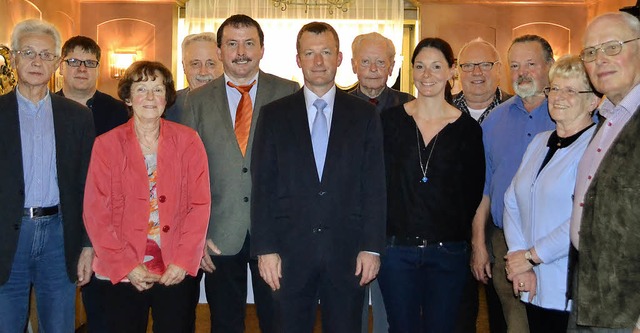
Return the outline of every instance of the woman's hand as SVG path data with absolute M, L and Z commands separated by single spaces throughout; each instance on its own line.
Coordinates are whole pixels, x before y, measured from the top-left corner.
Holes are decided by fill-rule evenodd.
M 504 258 L 506 261 L 506 269 L 508 281 L 509 280 L 513 281 L 515 276 L 531 270 L 533 267 L 525 257 L 525 252 L 528 250 L 520 250 L 508 253 Z
M 159 281 L 159 283 L 168 286 L 177 284 L 183 281 L 186 275 L 186 271 L 180 267 L 170 263 L 162 276 Z
M 139 264 L 126 276 L 132 284 L 138 291 L 142 291 L 150 289 L 154 284 L 160 280 L 160 275 L 149 272 L 144 264 Z
M 513 289 L 515 297 L 519 297 L 521 292 L 529 292 L 528 302 L 531 302 L 536 295 L 537 289 L 537 276 L 533 270 L 530 270 L 523 273 L 514 276 L 512 282 Z

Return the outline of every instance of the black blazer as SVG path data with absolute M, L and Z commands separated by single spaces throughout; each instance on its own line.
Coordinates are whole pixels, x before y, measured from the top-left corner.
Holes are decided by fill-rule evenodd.
M 330 258 L 337 272 L 352 274 L 357 255 L 361 250 L 382 253 L 385 243 L 386 192 L 385 187 L 382 131 L 379 117 L 371 104 L 339 90 L 336 94 L 322 183 L 318 179 L 314 158 L 303 90 L 264 106 L 257 124 L 252 159 L 253 196 L 251 214 L 252 227 L 251 249 L 252 255 L 279 253 L 285 265 L 290 258 L 295 262 L 303 262 L 308 258 L 318 258 L 315 254 L 322 253 L 322 257 Z
M 64 241 L 67 272 L 71 281 L 77 280 L 77 262 L 83 246 L 90 246 L 82 220 L 82 206 L 85 180 L 95 133 L 92 115 L 87 107 L 58 95 L 51 94 L 56 144 L 57 173 L 64 227 Z M 2 216 L 0 220 L 0 285 L 5 283 L 9 277 L 18 241 L 25 198 L 25 190 L 17 98 L 15 90 L 0 97 L 0 133 L 4 133 L 0 145 L 0 205 Z

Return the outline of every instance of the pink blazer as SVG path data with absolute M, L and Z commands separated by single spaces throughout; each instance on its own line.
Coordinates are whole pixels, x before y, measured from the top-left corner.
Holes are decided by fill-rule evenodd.
M 149 183 L 143 155 L 135 133 L 133 118 L 126 123 L 98 137 L 94 144 L 87 178 L 84 199 L 84 222 L 96 255 L 92 266 L 96 273 L 107 277 L 114 283 L 120 282 L 138 265 L 143 262 L 147 237 L 149 214 Z M 161 123 L 157 157 L 157 190 L 162 254 L 165 265 L 174 264 L 186 270 L 189 275 L 196 275 L 202 255 L 209 218 L 211 201 L 207 157 L 203 144 L 196 132 L 188 127 L 162 119 Z

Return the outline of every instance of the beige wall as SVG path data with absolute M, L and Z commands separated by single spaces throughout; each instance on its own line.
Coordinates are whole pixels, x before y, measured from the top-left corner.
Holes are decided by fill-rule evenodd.
M 80 8 L 81 12 L 80 29 L 84 35 L 92 38 L 98 42 L 103 52 L 98 83 L 98 89 L 117 97 L 117 81 L 109 76 L 109 51 L 135 51 L 145 60 L 159 61 L 170 69 L 175 68 L 173 58 L 176 37 L 174 28 L 177 24 L 177 6 L 173 3 L 156 3 L 82 2 Z
M 420 5 L 421 37 L 439 37 L 448 41 L 456 53 L 469 40 L 480 37 L 494 44 L 500 53 L 503 61 L 501 80 L 501 88 L 511 92 L 506 56 L 508 48 L 513 38 L 528 33 L 538 34 L 546 38 L 554 49 L 554 56 L 558 57 L 568 53 L 576 54 L 580 52 L 585 28 L 588 21 L 599 14 L 609 11 L 616 11 L 622 7 L 635 5 L 636 0 L 599 0 L 588 5 L 574 0 L 564 5 L 562 1 L 542 1 L 534 5 L 510 4 L 506 1 L 495 1 L 499 4 L 488 4 L 489 1 L 470 1 L 422 0 Z

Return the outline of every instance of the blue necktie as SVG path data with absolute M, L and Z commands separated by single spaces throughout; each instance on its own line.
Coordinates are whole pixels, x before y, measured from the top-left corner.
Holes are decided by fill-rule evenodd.
M 323 99 L 317 99 L 313 104 L 317 110 L 313 124 L 311 134 L 312 143 L 316 166 L 319 180 L 322 180 L 322 177 L 328 142 L 328 128 L 326 115 L 324 113 L 324 108 L 328 105 Z

